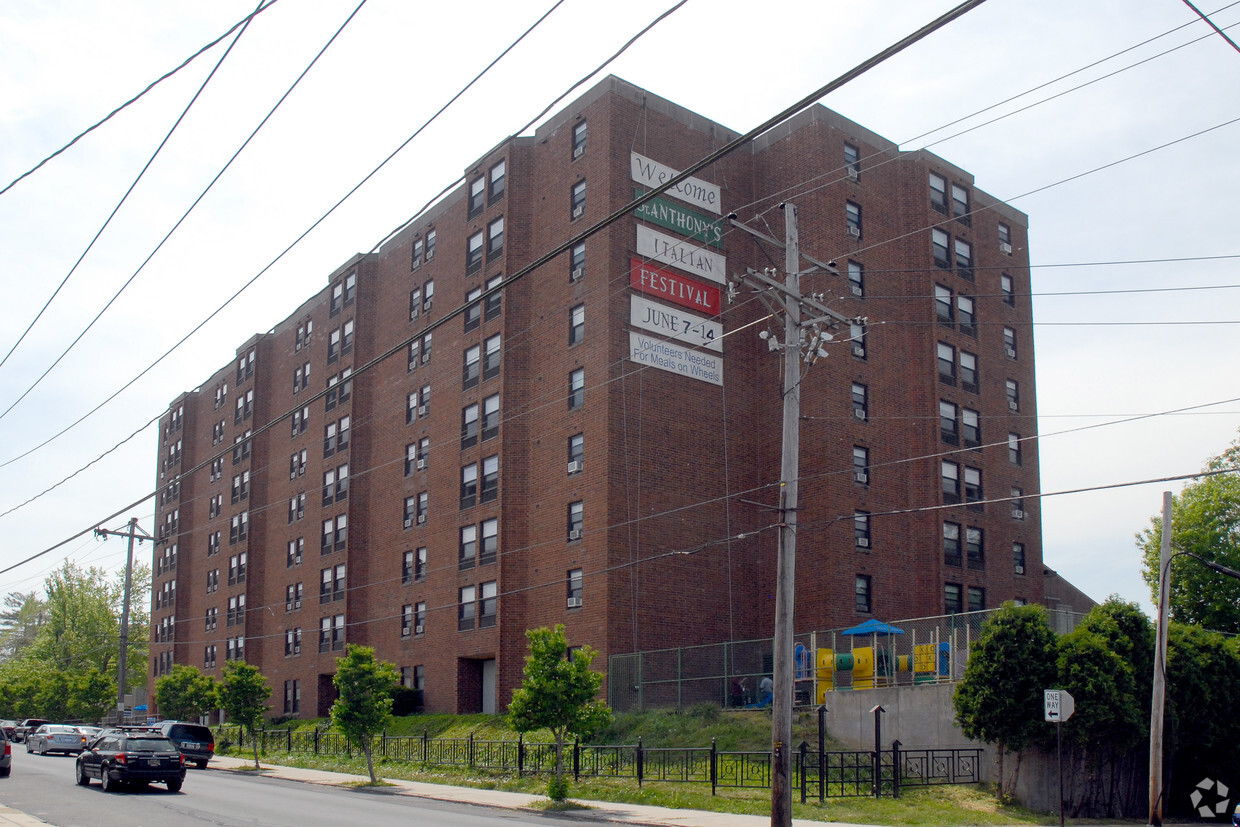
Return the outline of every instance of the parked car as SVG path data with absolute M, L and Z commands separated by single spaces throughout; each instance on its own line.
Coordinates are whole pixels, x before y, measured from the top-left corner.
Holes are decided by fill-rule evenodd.
M 0 777 L 9 777 L 11 770 L 11 743 L 6 734 L 3 728 L 0 728 Z
M 25 740 L 27 753 L 32 753 L 43 755 L 53 752 L 59 752 L 67 754 L 76 754 L 86 747 L 87 739 L 76 727 L 68 725 L 44 724 L 27 735 Z
M 155 730 L 166 736 L 176 744 L 188 761 L 192 762 L 200 769 L 206 769 L 209 760 L 213 757 L 214 745 L 214 735 L 208 727 L 199 724 L 176 721 L 164 721 L 152 726 Z
M 27 735 L 38 728 L 38 727 L 52 722 L 46 719 L 36 718 L 29 718 L 24 720 L 15 727 L 13 740 L 20 742 L 24 741 Z
M 85 787 L 96 777 L 100 780 L 104 791 L 114 791 L 125 785 L 143 785 L 151 783 L 165 783 L 170 793 L 181 790 L 186 771 L 185 758 L 175 744 L 166 736 L 149 730 L 133 731 L 108 730 L 103 733 L 78 755 L 76 763 L 76 782 Z
M 15 730 L 17 726 L 17 721 L 9 719 L 0 720 L 0 731 L 7 740 L 12 741 L 15 737 Z
M 103 728 L 101 727 L 90 725 L 75 725 L 79 732 L 80 732 L 85 736 L 87 743 L 93 741 L 99 734 L 103 732 Z

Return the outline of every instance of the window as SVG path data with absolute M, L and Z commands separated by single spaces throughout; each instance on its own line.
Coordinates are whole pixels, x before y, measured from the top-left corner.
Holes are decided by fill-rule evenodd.
M 963 609 L 961 588 L 960 584 L 948 583 L 944 587 L 944 605 L 946 614 L 951 614 L 960 613 Z
M 347 320 L 342 328 L 342 347 L 341 351 L 342 355 L 346 355 L 352 351 L 354 345 L 355 333 L 355 320 Z
M 322 493 L 322 505 L 327 506 L 345 499 L 348 493 L 348 483 L 349 467 L 347 463 L 338 466 L 334 469 L 328 470 L 324 474 Z
M 581 242 L 573 246 L 570 257 L 570 282 L 579 280 L 584 276 L 586 257 L 586 247 L 585 242 Z
M 860 205 L 849 200 L 846 204 L 846 224 L 848 234 L 855 239 L 860 239 L 862 235 L 862 210 Z
M 294 479 L 305 474 L 308 455 L 308 451 L 305 449 L 290 455 L 290 463 L 289 478 Z M 236 482 L 238 478 L 234 476 L 234 497 L 233 502 L 236 502 Z
M 845 170 L 847 177 L 853 180 L 858 180 L 861 169 L 860 160 L 860 153 L 859 148 L 849 143 L 845 143 L 843 149 L 845 166 Z
M 223 499 L 223 494 L 212 496 L 209 500 L 209 519 L 213 519 L 222 513 Z
M 252 416 L 254 403 L 254 390 L 251 389 L 243 394 L 239 394 L 236 402 L 234 420 L 234 424 L 240 424 L 243 420 L 248 419 Z M 175 445 L 180 446 L 181 442 L 179 439 Z
M 502 311 L 503 294 L 503 290 L 495 290 L 488 294 L 485 300 L 485 318 L 488 322 L 499 317 Z M 485 286 L 487 291 L 491 291 L 499 285 L 503 280 L 503 275 L 496 275 L 487 281 Z
M 967 447 L 975 447 L 981 444 L 980 423 L 980 416 L 978 412 L 974 410 L 962 407 L 961 411 L 962 431 L 964 443 Z
M 969 193 L 967 189 L 959 185 L 953 183 L 951 187 L 952 201 L 952 216 L 967 225 L 971 223 L 969 200 Z
M 942 285 L 936 285 L 934 290 L 935 300 L 935 312 L 938 323 L 950 327 L 954 326 L 954 312 L 952 291 L 948 288 Z
M 1013 328 L 1007 327 L 1003 327 L 1003 335 L 1006 357 L 1010 359 L 1016 359 L 1018 355 L 1017 348 L 1016 332 Z
M 485 206 L 486 198 L 486 178 L 481 176 L 470 183 L 467 217 L 471 218 L 482 212 Z
M 939 406 L 939 415 L 941 438 L 944 443 L 950 445 L 957 445 L 959 441 L 958 416 L 958 407 L 953 403 L 940 399 Z
M 481 536 L 481 542 L 479 552 L 479 565 L 487 565 L 495 563 L 498 557 L 498 519 L 492 518 L 484 521 L 480 524 Z
M 461 450 L 471 447 L 477 443 L 479 431 L 479 405 L 475 403 L 462 409 L 461 442 Z
M 473 525 L 468 525 L 460 528 L 459 535 L 459 549 L 458 568 L 462 571 L 471 569 L 477 564 L 477 527 Z
M 867 549 L 871 547 L 870 518 L 870 513 L 863 511 L 854 511 L 854 541 L 855 547 Z
M 402 563 L 402 583 L 407 584 L 424 579 L 426 575 L 427 555 L 427 547 L 420 547 L 415 550 L 404 552 Z
M 301 691 L 299 679 L 293 679 L 284 681 L 284 714 L 289 715 L 294 715 L 299 714 L 300 710 Z M 300 652 L 301 629 L 297 629 L 297 653 Z
M 944 504 L 954 504 L 960 502 L 960 468 L 957 463 L 944 460 L 941 464 L 941 486 Z
M 489 203 L 495 203 L 504 196 L 506 187 L 506 161 L 502 159 L 490 168 L 489 173 Z
M 481 287 L 475 287 L 467 292 L 465 298 L 466 305 L 463 315 L 463 332 L 467 333 L 481 326 L 482 306 L 480 300 L 483 291 Z M 413 353 L 411 342 L 410 365 L 411 371 L 416 361 Z
M 499 470 L 499 455 L 493 455 L 482 460 L 482 473 L 480 497 L 480 502 L 490 502 L 496 500 L 498 496 Z
M 409 528 L 415 525 L 424 524 L 427 518 L 428 502 L 428 492 L 421 492 L 415 496 L 404 498 L 404 527 Z
M 211 607 L 205 611 L 205 631 L 209 632 L 216 630 L 218 623 L 218 607 Z
M 1019 575 L 1024 575 L 1026 562 L 1025 549 L 1024 544 L 1016 541 L 1012 546 L 1013 556 L 1014 574 Z
M 463 356 L 463 389 L 468 389 L 477 386 L 480 380 L 481 356 L 481 345 L 474 345 L 465 350 Z
M 303 492 L 296 495 L 289 500 L 288 517 L 289 524 L 300 520 L 304 517 L 305 509 L 305 493 Z
M 413 634 L 419 636 L 424 634 L 426 619 L 426 603 L 422 601 L 414 604 L 414 611 L 413 613 L 414 627 Z M 414 688 L 421 689 L 423 688 L 422 666 L 415 667 L 414 678 Z
M 477 502 L 478 478 L 478 468 L 477 463 L 471 463 L 461 468 L 460 495 L 460 509 L 472 508 Z
M 252 348 L 248 353 L 242 356 L 239 360 L 237 370 L 237 378 L 236 380 L 238 385 L 247 379 L 253 376 L 256 357 L 256 351 Z
M 857 575 L 855 581 L 855 608 L 858 613 L 870 614 L 872 611 L 872 592 L 871 594 L 872 583 L 871 576 L 867 575 Z
M 943 538 L 944 564 L 949 566 L 962 567 L 962 555 L 960 531 L 961 527 L 958 523 L 944 522 L 943 527 Z
M 1015 303 L 1014 284 L 1012 277 L 1007 274 L 1002 274 L 1000 278 L 1000 285 L 1004 303 L 1014 307 Z
M 1013 519 L 1022 520 L 1025 518 L 1025 514 L 1023 496 L 1023 489 L 1018 487 L 1012 487 L 1010 491 L 1011 501 L 1011 515 Z
M 578 304 L 571 308 L 570 313 L 569 346 L 576 345 L 584 340 L 585 310 L 584 304 Z
M 957 237 L 954 242 L 955 258 L 955 265 L 960 276 L 970 281 L 974 279 L 974 275 L 972 251 L 972 244 Z
M 568 509 L 567 532 L 569 541 L 579 540 L 583 537 L 584 515 L 584 501 L 576 501 L 569 504 Z
M 870 480 L 870 470 L 869 449 L 861 446 L 853 446 L 853 477 L 855 482 L 862 484 L 869 484 Z
M 402 608 L 400 633 L 402 637 L 408 637 L 412 635 L 414 620 L 414 609 L 413 604 L 405 604 Z
M 567 588 L 567 608 L 580 608 L 583 604 L 583 570 L 578 567 L 567 572 L 566 580 Z
M 949 249 L 949 237 L 947 233 L 938 229 L 931 229 L 932 241 L 932 247 L 933 259 L 936 266 L 943 268 L 950 268 Z
M 434 279 L 426 281 L 423 285 L 422 292 L 423 297 L 422 304 L 422 313 L 429 313 L 433 307 L 434 287 Z M 428 249 L 428 261 L 430 257 L 430 253 Z
M 304 537 L 299 537 L 288 542 L 286 567 L 291 568 L 300 565 L 303 560 L 305 544 Z
M 960 381 L 962 389 L 976 394 L 978 390 L 977 357 L 973 354 L 966 351 L 961 350 L 959 354 Z
M 487 237 L 487 260 L 490 261 L 500 257 L 503 253 L 504 241 L 504 218 L 501 216 L 488 224 Z
M 486 441 L 497 436 L 500 422 L 500 397 L 497 393 L 483 399 L 482 420 L 482 440 Z
M 483 582 L 480 587 L 481 595 L 478 623 L 479 628 L 486 628 L 495 626 L 497 622 L 498 594 L 496 581 Z
M 302 605 L 303 593 L 303 584 L 300 582 L 286 586 L 286 612 L 291 612 L 300 609 Z
M 1009 460 L 1011 464 L 1019 466 L 1022 464 L 1022 457 L 1021 438 L 1019 434 L 1010 432 L 1008 436 L 1008 450 Z
M 489 380 L 499 375 L 502 362 L 502 338 L 499 333 L 485 340 L 484 348 L 483 380 Z
M 404 552 L 402 556 L 401 577 L 402 585 L 407 585 L 413 582 L 414 578 L 415 552 L 411 550 Z
M 307 431 L 310 414 L 309 406 L 305 406 L 299 411 L 294 411 L 291 422 L 291 437 L 295 438 L 299 435 Z
M 859 383 L 852 383 L 851 390 L 852 407 L 855 419 L 860 420 L 866 420 L 868 416 L 868 387 Z
M 219 553 L 221 549 L 221 541 L 222 535 L 220 531 L 216 531 L 208 534 L 207 556 L 209 557 Z
M 983 529 L 971 526 L 966 528 L 966 540 L 965 545 L 968 569 L 984 570 L 984 536 Z
M 330 411 L 339 404 L 347 403 L 351 397 L 352 382 L 351 378 L 352 368 L 345 368 L 339 373 L 329 378 L 327 385 L 328 390 L 325 396 L 325 411 Z
M 319 601 L 322 604 L 343 600 L 346 592 L 346 564 L 341 563 L 333 567 L 321 569 L 321 579 Z
M 223 472 L 223 458 L 221 457 L 212 461 L 210 472 L 210 481 L 214 482 L 222 478 Z
M 338 651 L 343 650 L 345 642 L 345 614 L 338 614 L 334 616 L 322 618 L 320 622 L 320 630 L 319 649 L 320 653 L 331 651 Z
M 572 133 L 572 159 L 580 158 L 586 150 L 588 133 L 587 121 L 583 120 L 575 124 Z
M 422 300 L 422 292 L 421 288 L 414 288 L 410 291 L 409 312 L 409 317 L 411 321 L 417 319 L 421 312 Z
M 476 588 L 472 586 L 464 586 L 459 589 L 458 622 L 458 631 L 472 630 L 475 626 L 476 608 Z
M 981 611 L 985 609 L 985 590 L 981 587 L 968 587 L 968 611 L 973 612 Z
M 204 668 L 213 668 L 216 666 L 217 648 L 214 644 L 204 647 Z
M 954 386 L 956 382 L 956 351 L 954 347 L 944 342 L 937 342 L 937 360 L 939 380 L 942 383 Z
M 930 203 L 933 209 L 943 214 L 947 214 L 947 184 L 946 179 L 941 176 L 930 172 L 929 177 Z
M 1012 379 L 1007 379 L 1005 383 L 1008 408 L 1010 412 L 1018 412 L 1020 408 L 1019 399 L 1019 386 L 1017 381 Z
M 420 389 L 412 392 L 408 395 L 407 400 L 406 423 L 408 424 L 419 418 L 423 418 L 429 415 L 430 384 L 422 386 Z
M 434 229 L 429 229 L 426 234 L 426 245 L 425 260 L 428 262 L 432 260 L 435 254 L 435 250 L 437 237 L 437 231 Z
M 571 475 L 582 472 L 584 465 L 584 434 L 578 433 L 570 437 L 568 443 L 568 474 Z
M 332 288 L 330 303 L 329 316 L 336 316 L 342 309 L 344 305 L 344 287 L 342 282 L 337 282 Z
M 863 297 L 865 293 L 864 288 L 864 268 L 860 263 L 853 261 L 848 261 L 848 273 L 849 287 L 851 295 L 858 297 Z
M 323 521 L 322 527 L 321 554 L 326 554 L 336 551 L 343 551 L 347 544 L 347 514 L 342 514 Z
M 1000 221 L 997 227 L 1000 252 L 1010 256 L 1012 253 L 1012 243 L 1011 230 L 1010 226 Z
M 975 303 L 973 298 L 960 294 L 957 298 L 958 321 L 960 331 L 967 335 L 976 336 L 977 332 L 976 324 Z
M 225 404 L 227 399 L 228 387 L 226 381 L 215 389 L 214 398 L 214 409 L 217 410 Z
M 477 272 L 481 269 L 483 263 L 484 249 L 484 232 L 480 230 L 467 239 L 466 273 L 471 274 Z
M 229 573 L 228 582 L 229 586 L 244 583 L 246 579 L 248 552 L 242 552 L 229 558 Z
M 575 220 L 584 216 L 586 197 L 586 183 L 583 179 L 572 186 L 570 199 L 571 219 Z
M 242 512 L 232 517 L 230 521 L 230 546 L 245 539 L 248 535 L 248 512 Z
M 982 510 L 981 502 L 984 498 L 981 469 L 965 466 L 964 471 L 964 501 L 970 504 L 970 510 Z
M 850 351 L 852 356 L 864 360 L 867 355 L 865 336 L 865 328 L 863 324 L 854 321 L 850 323 Z
M 329 335 L 328 346 L 327 361 L 330 364 L 338 360 L 341 354 L 342 330 L 339 328 L 332 330 Z
M 413 241 L 411 256 L 411 269 L 416 270 L 421 266 L 425 250 L 425 244 L 423 239 L 419 237 Z
M 236 596 L 229 597 L 228 601 L 226 626 L 244 625 L 246 597 L 244 593 Z

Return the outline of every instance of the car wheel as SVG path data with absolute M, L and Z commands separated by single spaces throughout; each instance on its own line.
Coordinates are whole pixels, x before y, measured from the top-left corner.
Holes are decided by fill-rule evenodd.
M 199 770 L 205 770 L 208 765 L 208 760 L 201 760 L 196 762 L 196 765 Z
M 119 788 L 119 783 L 111 778 L 107 767 L 105 766 L 101 768 L 101 781 L 102 789 L 106 792 L 116 792 Z
M 0 768 L 0 777 L 9 777 L 11 770 L 11 766 L 7 767 Z
M 180 791 L 184 780 L 177 778 L 167 780 L 166 784 L 169 791 L 175 793 Z
M 32 745 L 28 739 L 25 743 L 25 748 L 28 755 L 34 752 Z
M 76 784 L 83 786 L 88 786 L 90 783 L 90 778 L 86 771 L 85 765 L 79 761 L 76 766 Z

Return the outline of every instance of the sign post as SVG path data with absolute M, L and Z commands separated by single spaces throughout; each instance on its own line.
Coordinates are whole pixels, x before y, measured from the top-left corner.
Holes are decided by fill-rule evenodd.
M 1059 815 L 1060 827 L 1064 827 L 1064 809 L 1062 755 L 1061 726 L 1062 722 L 1069 719 L 1074 712 L 1074 698 L 1065 690 L 1049 690 L 1044 690 L 1044 721 L 1056 723 L 1059 784 Z

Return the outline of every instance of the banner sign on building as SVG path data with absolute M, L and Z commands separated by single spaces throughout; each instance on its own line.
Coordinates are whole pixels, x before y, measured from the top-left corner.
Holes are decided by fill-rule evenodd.
M 660 197 L 656 197 L 638 207 L 634 214 L 638 217 L 662 227 L 688 236 L 693 240 L 721 249 L 723 245 L 723 219 L 715 219 Z M 641 197 L 647 190 L 635 186 L 634 191 L 635 197 Z
M 637 295 L 631 295 L 630 324 L 662 335 L 671 341 L 722 352 L 723 327 L 720 323 L 692 314 L 671 306 L 654 302 Z
M 708 210 L 716 214 L 722 214 L 721 206 L 720 187 L 695 177 L 689 177 L 675 186 L 667 190 L 667 194 Z M 631 151 L 631 168 L 632 180 L 652 188 L 660 186 L 677 175 L 678 171 Z
M 676 267 L 703 278 L 723 285 L 726 281 L 726 258 L 722 255 L 639 224 L 636 225 L 637 235 L 636 249 L 639 255 Z
M 715 286 L 703 284 L 673 271 L 658 266 L 631 256 L 630 286 L 642 292 L 660 297 L 681 306 L 714 316 L 719 314 L 721 307 L 721 289 Z
M 636 363 L 722 386 L 723 382 L 723 358 L 697 351 L 664 339 L 630 330 L 630 360 Z

